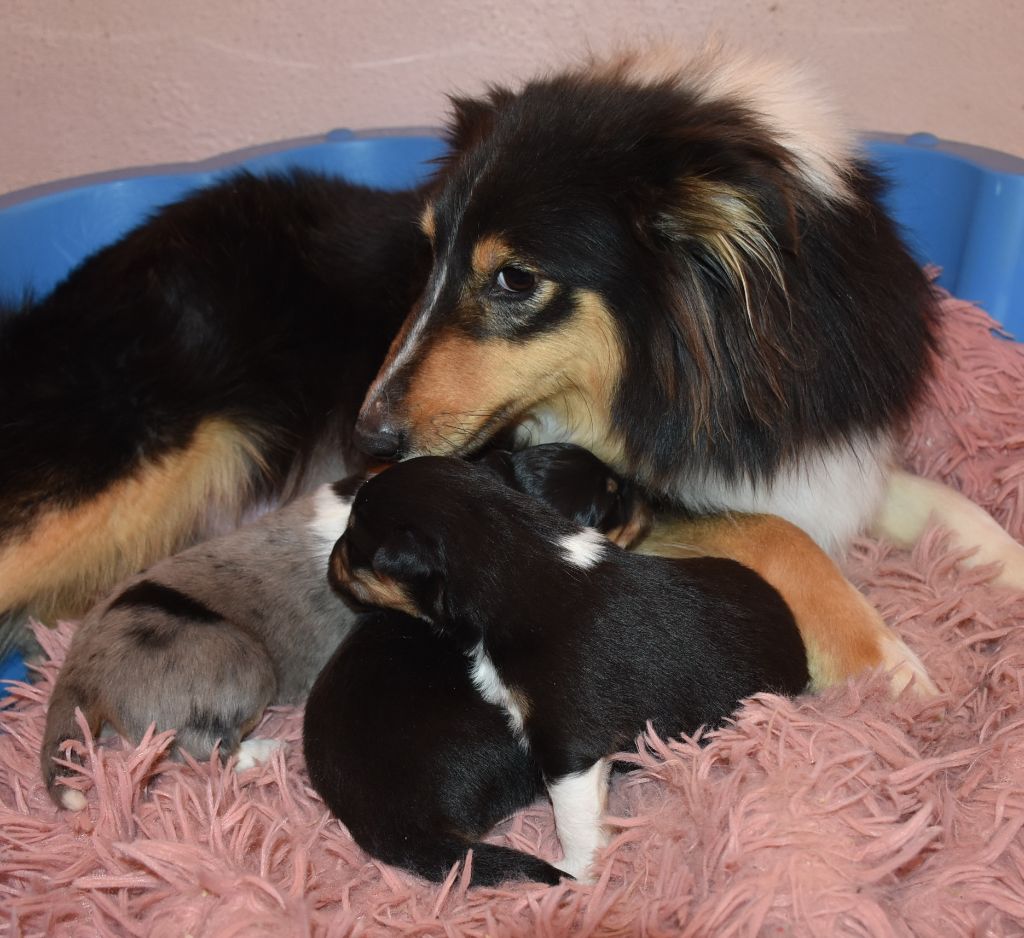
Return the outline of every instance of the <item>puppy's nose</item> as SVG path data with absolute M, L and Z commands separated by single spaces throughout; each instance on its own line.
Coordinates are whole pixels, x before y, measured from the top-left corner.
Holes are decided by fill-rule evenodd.
M 364 406 L 355 425 L 354 442 L 359 449 L 368 455 L 381 459 L 396 459 L 400 457 L 405 443 L 404 435 L 395 422 L 383 401 L 378 398 Z

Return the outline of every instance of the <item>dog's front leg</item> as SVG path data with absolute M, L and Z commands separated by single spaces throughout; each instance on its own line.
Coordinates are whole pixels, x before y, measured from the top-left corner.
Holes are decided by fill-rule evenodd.
M 949 486 L 902 471 L 896 471 L 890 476 L 882 508 L 872 527 L 872 534 L 889 540 L 904 548 L 912 547 L 921 536 L 929 521 L 934 521 L 948 528 L 958 548 L 978 548 L 964 563 L 970 566 L 999 562 L 1002 568 L 995 583 L 1024 590 L 1024 547 L 1010 536 L 985 510 Z
M 583 882 L 592 881 L 588 875 L 596 853 L 607 841 L 607 831 L 603 822 L 607 799 L 610 762 L 606 759 L 600 759 L 587 770 L 547 780 L 548 793 L 552 801 L 556 828 L 563 851 L 563 860 L 556 867 Z

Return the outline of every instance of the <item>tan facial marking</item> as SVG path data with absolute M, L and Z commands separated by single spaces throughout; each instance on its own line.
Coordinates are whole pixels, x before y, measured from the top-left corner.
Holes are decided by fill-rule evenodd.
M 475 274 L 481 279 L 489 278 L 498 269 L 511 261 L 515 255 L 509 246 L 499 237 L 492 235 L 486 235 L 475 244 L 472 254 L 472 266 Z
M 367 571 L 350 571 L 347 585 L 360 601 L 401 611 L 413 616 L 421 616 L 422 612 L 412 600 L 401 585 L 392 579 L 384 577 L 378 577 Z
M 542 404 L 573 429 L 579 443 L 589 446 L 599 457 L 621 465 L 621 443 L 611 429 L 611 408 L 622 365 L 621 347 L 612 317 L 600 298 L 587 290 L 576 292 L 577 313 L 558 330 L 525 340 L 473 338 L 453 329 L 441 334 L 426 350 L 409 384 L 405 402 L 413 452 L 443 454 L 457 452 L 471 445 L 477 433 L 495 415 L 508 419 L 519 416 Z

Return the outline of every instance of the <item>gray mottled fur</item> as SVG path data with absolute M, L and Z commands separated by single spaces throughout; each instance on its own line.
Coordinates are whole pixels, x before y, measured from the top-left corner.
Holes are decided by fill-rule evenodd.
M 348 503 L 326 487 L 245 527 L 167 558 L 123 583 L 87 614 L 74 636 L 50 702 L 41 755 L 43 777 L 54 800 L 62 805 L 60 778 L 66 771 L 54 761 L 66 739 L 82 739 L 74 711 L 80 707 L 93 734 L 107 724 L 136 743 L 150 726 L 177 731 L 177 744 L 198 758 L 207 758 L 219 740 L 223 756 L 233 752 L 270 704 L 300 702 L 354 620 L 354 615 L 332 592 L 327 581 L 327 561 L 334 536 L 341 536 L 344 519 L 333 533 L 333 513 Z M 145 605 L 118 603 L 128 590 L 150 582 L 169 587 L 212 611 L 211 617 Z

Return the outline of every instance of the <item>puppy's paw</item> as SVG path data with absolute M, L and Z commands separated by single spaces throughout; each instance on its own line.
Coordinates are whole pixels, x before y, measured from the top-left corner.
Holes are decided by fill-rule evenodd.
M 280 740 L 265 738 L 251 738 L 243 741 L 239 746 L 236 752 L 236 761 L 234 767 L 235 773 L 240 773 L 256 767 L 265 763 L 271 758 L 274 752 L 283 747 L 284 743 Z
M 75 789 L 68 788 L 64 788 L 59 794 L 60 805 L 66 810 L 75 812 L 83 810 L 87 805 L 87 798 L 82 792 Z

